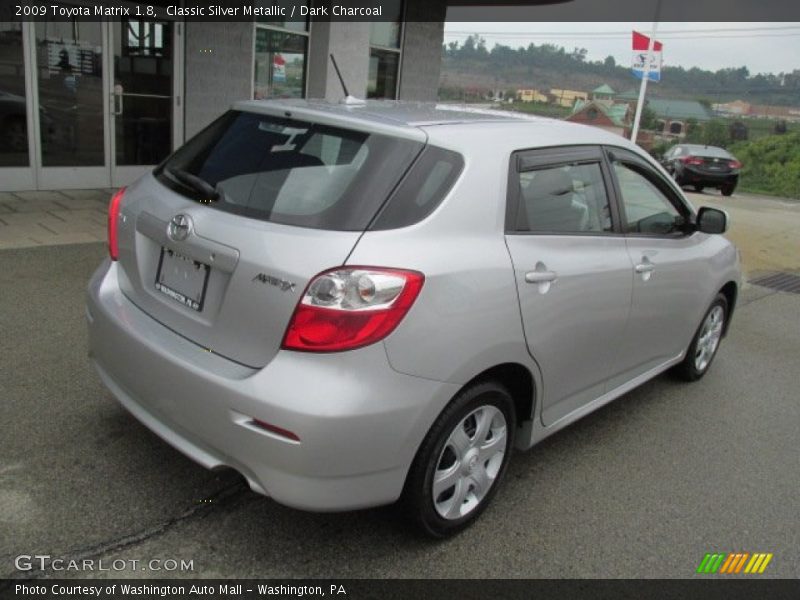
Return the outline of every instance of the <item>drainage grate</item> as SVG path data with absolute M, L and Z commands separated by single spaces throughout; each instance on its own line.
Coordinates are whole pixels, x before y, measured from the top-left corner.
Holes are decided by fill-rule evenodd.
M 781 272 L 757 278 L 751 281 L 751 283 L 757 285 L 780 291 L 800 294 L 800 276 L 788 273 Z

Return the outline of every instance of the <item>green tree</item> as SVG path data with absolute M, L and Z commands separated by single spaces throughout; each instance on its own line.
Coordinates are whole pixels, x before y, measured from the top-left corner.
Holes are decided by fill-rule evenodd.
M 706 123 L 703 129 L 703 141 L 706 145 L 726 148 L 730 143 L 730 134 L 729 129 L 722 120 L 716 119 Z
M 657 117 L 655 112 L 647 106 L 643 106 L 642 113 L 640 119 L 640 128 L 646 130 L 655 130 L 657 127 Z
M 685 134 L 686 132 L 685 141 L 688 143 L 702 143 L 703 139 L 703 131 L 697 120 L 693 118 L 689 118 L 686 122 Z
M 740 180 L 740 190 L 763 193 L 791 198 L 800 199 L 800 133 L 788 133 L 783 135 L 775 135 L 764 137 L 754 141 L 740 142 L 732 146 L 730 150 L 743 164 Z

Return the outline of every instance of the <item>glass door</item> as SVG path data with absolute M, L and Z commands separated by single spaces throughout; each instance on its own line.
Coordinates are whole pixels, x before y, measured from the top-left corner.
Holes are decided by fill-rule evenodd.
M 3 189 L 62 189 L 112 187 L 126 185 L 161 161 L 184 139 L 181 94 L 183 72 L 181 34 L 182 23 L 160 18 L 148 21 L 126 19 L 116 22 L 51 21 L 43 20 L 25 24 L 0 23 L 0 171 Z
M 108 104 L 105 100 L 108 80 L 104 63 L 104 49 L 107 45 L 107 26 L 101 22 L 63 21 L 42 21 L 35 22 L 35 36 L 32 61 L 35 69 L 34 106 L 39 108 L 34 123 L 36 146 L 37 188 L 42 189 L 108 187 L 109 181 Z
M 35 185 L 31 145 L 32 116 L 28 106 L 30 79 L 26 74 L 24 57 L 27 46 L 28 28 L 19 23 L 0 21 L 0 183 L 0 190 L 4 191 L 33 189 Z M 0 7 L 0 18 L 5 16 Z M 9 19 L 11 10 L 6 10 Z
M 110 92 L 111 127 L 111 185 L 115 187 L 127 184 L 163 160 L 182 140 L 182 121 L 180 91 L 181 46 L 178 42 L 181 24 L 168 20 L 146 21 L 135 19 L 123 19 L 119 22 L 109 22 L 109 36 L 112 50 L 110 67 L 113 73 Z

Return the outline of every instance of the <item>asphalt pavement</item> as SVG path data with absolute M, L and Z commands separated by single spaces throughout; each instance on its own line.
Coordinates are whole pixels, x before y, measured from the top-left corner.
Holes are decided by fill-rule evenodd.
M 775 555 L 763 577 L 800 577 L 800 393 L 800 297 L 751 286 L 743 292 L 730 332 L 709 374 L 699 383 L 685 384 L 663 375 L 552 437 L 530 451 L 514 455 L 504 485 L 485 514 L 473 527 L 451 540 L 435 543 L 415 535 L 392 507 L 341 514 L 311 514 L 289 509 L 250 491 L 236 472 L 208 472 L 163 442 L 125 412 L 104 389 L 87 361 L 83 289 L 106 250 L 101 243 L 0 251 L 0 576 L 385 577 L 692 577 L 705 552 L 770 552 Z M 142 561 L 120 572 L 15 571 L 14 557 L 37 554 L 76 560 Z M 141 571 L 141 564 L 154 558 L 192 561 L 192 571 Z

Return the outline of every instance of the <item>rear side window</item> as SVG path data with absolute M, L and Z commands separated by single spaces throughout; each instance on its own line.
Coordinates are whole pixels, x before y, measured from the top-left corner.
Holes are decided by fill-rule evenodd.
M 360 231 L 365 228 L 423 147 L 422 143 L 291 119 L 231 110 L 185 145 L 156 170 L 156 175 L 161 182 L 180 193 L 218 209 L 272 222 L 320 229 Z
M 516 230 L 521 232 L 584 233 L 612 231 L 613 227 L 608 199 L 599 162 L 558 166 L 526 171 L 519 173 L 519 195 L 520 201 L 517 213 Z
M 409 226 L 422 220 L 436 209 L 457 180 L 464 166 L 463 158 L 460 154 L 433 146 L 428 146 L 419 157 L 377 218 L 371 229 L 376 230 L 385 230 Z

